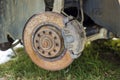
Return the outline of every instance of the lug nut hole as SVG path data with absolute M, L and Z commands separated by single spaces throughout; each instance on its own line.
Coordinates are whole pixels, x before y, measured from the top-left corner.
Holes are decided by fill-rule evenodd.
M 56 42 L 56 46 L 59 46 L 58 42 L 57 44 Z
M 55 48 L 53 51 L 56 52 Z
M 39 45 L 37 48 L 40 49 Z
M 43 34 L 45 34 L 45 31 L 43 31 Z
M 52 33 L 53 32 L 49 32 L 50 36 Z
M 38 40 L 36 40 L 36 43 L 38 43 Z
M 42 51 L 42 55 L 43 54 L 46 52 Z
M 49 51 L 48 55 L 50 56 L 51 54 Z
M 38 34 L 38 37 L 40 37 L 40 34 Z
M 54 37 L 54 39 L 57 39 L 57 37 Z

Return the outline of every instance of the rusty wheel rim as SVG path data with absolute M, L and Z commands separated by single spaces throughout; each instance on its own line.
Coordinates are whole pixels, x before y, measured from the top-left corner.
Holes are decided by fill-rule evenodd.
M 65 17 L 57 13 L 51 12 L 47 12 L 39 14 L 38 14 L 32 17 L 27 23 L 24 30 L 23 39 L 25 48 L 29 56 L 35 64 L 36 64 L 40 67 L 45 69 L 48 70 L 54 71 L 63 69 L 70 65 L 73 61 L 73 59 L 72 59 L 69 51 L 64 49 L 63 39 L 61 34 L 60 29 L 62 29 L 65 25 L 63 21 Z M 51 23 L 56 25 L 51 26 Z M 50 23 L 50 25 L 46 25 L 46 24 Z M 54 53 L 48 53 L 52 51 Z M 38 45 L 41 44 L 43 45 Z M 55 47 L 58 46 L 57 48 Z M 48 23 L 46 23 L 47 21 Z M 44 31 L 45 29 L 45 33 Z M 33 43 L 35 44 L 32 44 Z

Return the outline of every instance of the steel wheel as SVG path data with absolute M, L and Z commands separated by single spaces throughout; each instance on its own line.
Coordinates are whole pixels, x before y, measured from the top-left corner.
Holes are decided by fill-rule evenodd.
M 44 13 L 38 14 L 33 16 L 27 23 L 25 27 L 23 35 L 24 35 L 23 38 L 25 48 L 28 54 L 34 63 L 38 65 L 38 66 L 47 70 L 55 71 L 56 70 L 60 70 L 65 68 L 71 64 L 73 60 L 70 55 L 70 52 L 64 48 L 64 41 L 62 36 L 61 29 L 65 26 L 63 21 L 65 17 L 57 13 L 51 12 L 46 12 Z

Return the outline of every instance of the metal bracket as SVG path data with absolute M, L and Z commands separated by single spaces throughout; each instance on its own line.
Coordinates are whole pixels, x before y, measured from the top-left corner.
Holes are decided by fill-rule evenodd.
M 21 43 L 21 40 L 20 40 L 16 41 L 16 42 L 12 44 L 11 48 L 15 56 L 17 56 L 17 54 L 15 50 L 14 51 L 14 47 L 20 43 Z
M 61 13 L 61 11 L 64 7 L 64 0 L 54 0 L 53 8 L 53 12 Z

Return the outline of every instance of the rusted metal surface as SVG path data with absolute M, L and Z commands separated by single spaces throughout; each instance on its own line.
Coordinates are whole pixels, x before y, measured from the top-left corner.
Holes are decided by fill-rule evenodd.
M 33 43 L 32 41 L 34 49 L 40 54 L 40 56 L 47 58 L 53 58 L 57 57 L 62 53 L 63 49 L 64 48 L 62 35 L 59 33 L 61 33 L 59 29 L 56 28 L 60 26 L 54 27 L 57 25 L 53 25 L 55 24 L 45 22 L 43 25 L 38 26 L 38 28 L 36 28 L 33 34 Z
M 24 45 L 28 54 L 34 63 L 35 63 L 40 67 L 45 68 L 43 69 L 55 71 L 56 70 L 60 70 L 66 67 L 72 63 L 73 59 L 71 56 L 69 51 L 68 50 L 64 50 L 63 53 L 64 53 L 62 56 L 61 49 L 60 47 L 64 45 L 65 44 L 61 45 L 62 42 L 64 42 L 60 39 L 62 38 L 60 34 L 62 33 L 60 32 L 59 32 L 64 26 L 65 26 L 64 21 L 64 19 L 65 17 L 59 14 L 51 12 L 44 12 L 46 13 L 39 14 L 31 18 L 28 23 L 27 23 L 25 28 L 24 31 L 24 38 L 23 36 L 24 41 Z M 46 21 L 47 23 L 48 21 L 47 25 L 48 25 L 48 23 L 53 23 L 56 28 L 57 28 L 61 29 L 58 31 L 59 30 L 54 29 L 54 27 L 48 26 L 43 26 L 44 27 L 40 29 L 38 28 L 36 32 L 36 28 L 40 25 L 46 25 Z M 37 52 L 38 51 L 40 55 L 44 56 L 46 59 L 41 58 L 40 56 L 36 54 Z M 48 60 L 45 60 L 49 58 L 53 58 L 51 59 L 57 58 L 59 58 L 52 61 Z M 32 38 L 34 42 L 34 46 L 35 46 L 37 47 L 33 47 L 32 43 L 32 39 L 31 41 Z M 39 40 L 40 44 L 38 44 L 37 45 L 36 40 Z M 51 52 L 52 50 L 53 52 L 50 57 L 49 52 Z M 45 54 L 41 53 L 43 51 L 40 50 L 43 50 L 45 51 Z M 43 48 L 41 49 L 40 49 L 39 51 L 38 46 L 42 46 L 39 48 Z M 50 35 L 52 34 L 48 32 L 52 32 L 53 34 L 53 36 Z M 61 40 L 53 40 L 57 38 Z M 55 56 L 57 56 L 60 55 L 60 58 Z M 54 52 L 54 49 L 56 49 L 56 52 Z M 35 32 L 37 33 L 35 33 L 33 37 L 33 34 Z M 38 37 L 38 33 L 40 33 L 40 34 Z M 51 45 L 55 45 L 53 46 L 51 48 Z M 39 37 L 40 35 L 41 37 L 40 39 Z M 58 43 L 57 45 L 54 43 Z M 43 39 L 45 40 L 40 40 Z M 47 50 L 44 49 L 49 49 Z M 46 32 L 43 32 L 44 31 Z M 44 34 L 45 33 L 47 34 Z M 53 41 L 55 42 L 52 42 Z M 55 46 L 57 47 L 54 47 Z M 35 48 L 37 49 L 34 49 Z

